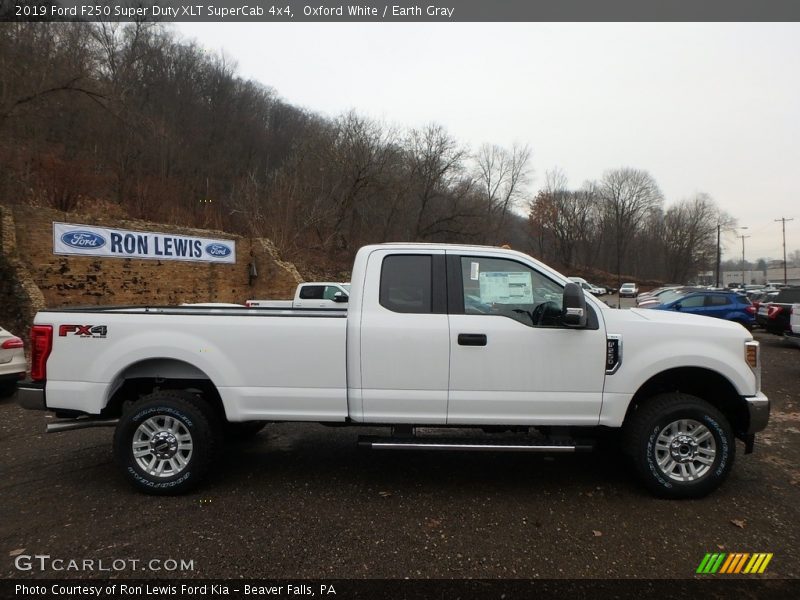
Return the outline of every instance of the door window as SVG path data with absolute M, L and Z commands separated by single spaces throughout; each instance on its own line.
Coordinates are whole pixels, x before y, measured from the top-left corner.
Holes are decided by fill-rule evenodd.
M 300 299 L 309 300 L 316 300 L 323 299 L 324 289 L 325 291 L 325 286 L 313 285 L 315 286 L 303 286 L 300 291 Z
M 325 289 L 323 298 L 326 300 L 330 300 L 333 301 L 336 293 L 343 291 L 337 286 L 326 286 Z
M 528 326 L 541 327 L 561 326 L 561 320 L 563 287 L 525 265 L 512 260 L 480 257 L 461 257 L 461 264 L 465 314 L 482 314 L 508 317 Z
M 379 297 L 379 301 L 382 306 L 394 312 L 405 313 L 432 313 L 432 257 L 428 255 L 391 255 L 384 258 L 382 265 Z
M 698 308 L 704 305 L 704 295 L 696 295 L 692 296 L 689 296 L 678 301 L 682 308 Z
M 706 296 L 706 306 L 716 307 L 728 305 L 729 301 L 725 296 L 717 295 Z

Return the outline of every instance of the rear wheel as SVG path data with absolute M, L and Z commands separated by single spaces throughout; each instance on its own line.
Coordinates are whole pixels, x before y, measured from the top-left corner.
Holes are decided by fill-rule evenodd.
M 208 413 L 181 392 L 164 390 L 151 393 L 132 406 L 120 419 L 114 435 L 114 457 L 129 482 L 137 489 L 146 493 L 162 495 L 184 493 L 199 483 L 206 475 L 216 452 L 218 438 L 209 422 Z
M 675 499 L 702 497 L 714 490 L 726 479 L 733 465 L 735 454 L 735 441 L 730 425 L 724 415 L 708 402 L 693 396 L 676 392 L 659 395 L 644 401 L 628 418 L 625 428 L 625 444 L 640 478 L 647 488 L 658 496 Z

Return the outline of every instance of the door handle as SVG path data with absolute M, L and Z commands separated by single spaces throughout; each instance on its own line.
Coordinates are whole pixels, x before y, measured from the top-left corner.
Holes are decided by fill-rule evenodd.
M 464 346 L 487 346 L 487 338 L 486 334 L 476 334 L 462 333 L 458 335 L 458 344 Z

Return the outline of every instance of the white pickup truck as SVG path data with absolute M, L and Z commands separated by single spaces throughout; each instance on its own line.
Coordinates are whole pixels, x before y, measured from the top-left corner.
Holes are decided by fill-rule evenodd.
M 290 301 L 286 300 L 247 300 L 245 304 L 247 307 L 260 308 L 302 308 L 347 309 L 350 291 L 350 283 L 317 282 L 302 283 L 297 286 L 294 299 Z
M 732 469 L 737 437 L 752 452 L 755 434 L 767 425 L 770 402 L 760 390 L 760 345 L 739 324 L 698 316 L 659 311 L 610 309 L 563 276 L 523 253 L 495 247 L 419 244 L 383 244 L 360 248 L 353 267 L 349 310 L 228 308 L 180 307 L 119 307 L 49 310 L 38 313 L 32 331 L 31 380 L 20 385 L 19 402 L 26 408 L 54 411 L 61 420 L 48 426 L 48 431 L 114 425 L 114 453 L 124 475 L 139 490 L 159 494 L 184 492 L 205 477 L 223 435 L 249 435 L 269 421 L 304 421 L 357 426 L 387 425 L 387 436 L 360 437 L 360 445 L 377 449 L 566 452 L 588 450 L 602 433 L 615 430 L 644 484 L 657 495 L 674 498 L 699 497 L 718 487 Z

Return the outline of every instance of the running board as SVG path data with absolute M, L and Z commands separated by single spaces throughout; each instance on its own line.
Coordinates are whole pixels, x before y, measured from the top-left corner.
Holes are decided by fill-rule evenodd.
M 456 438 L 416 437 L 402 438 L 394 437 L 360 436 L 358 440 L 358 447 L 379 450 L 433 450 L 456 451 L 487 451 L 520 452 L 559 453 L 584 452 L 593 450 L 593 444 L 571 440 L 567 442 L 549 440 L 499 439 L 494 440 L 482 438 L 478 439 Z

